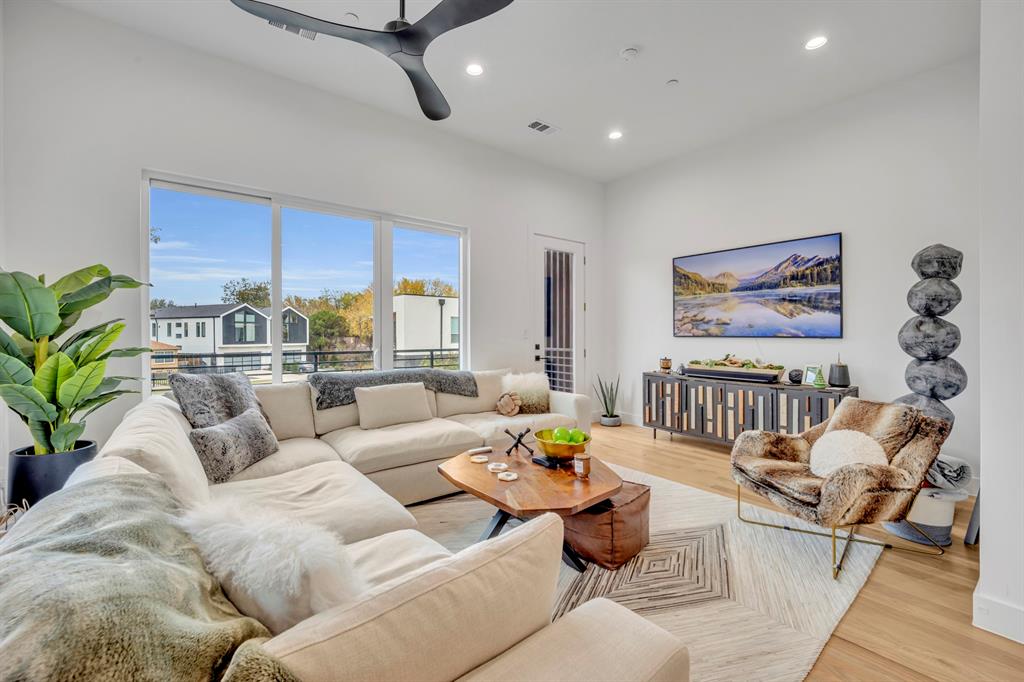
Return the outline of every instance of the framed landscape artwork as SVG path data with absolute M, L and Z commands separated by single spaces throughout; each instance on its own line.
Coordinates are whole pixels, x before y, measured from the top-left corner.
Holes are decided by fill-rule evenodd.
M 842 268 L 841 233 L 818 236 L 680 257 L 673 259 L 673 327 L 675 336 L 842 338 L 843 333 L 842 314 Z

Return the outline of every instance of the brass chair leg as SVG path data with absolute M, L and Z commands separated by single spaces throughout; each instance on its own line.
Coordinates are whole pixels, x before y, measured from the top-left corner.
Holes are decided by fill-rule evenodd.
M 832 542 L 832 570 L 833 578 L 837 580 L 851 542 L 877 546 L 882 548 L 930 556 L 942 556 L 945 552 L 944 548 L 937 543 L 924 531 L 908 519 L 905 519 L 910 526 L 927 539 L 937 551 L 906 546 L 899 546 L 889 543 L 881 542 L 855 536 L 858 525 L 849 526 L 846 537 L 838 536 L 836 531 L 844 526 L 836 526 L 831 528 L 830 532 L 817 531 L 776 524 L 744 518 L 742 514 L 742 487 L 737 483 L 737 518 L 744 523 L 823 537 L 830 537 Z M 842 552 L 837 561 L 837 539 L 846 540 Z

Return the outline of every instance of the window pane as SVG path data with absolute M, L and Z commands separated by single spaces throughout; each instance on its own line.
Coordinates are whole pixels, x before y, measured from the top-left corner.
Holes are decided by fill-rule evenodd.
M 394 367 L 434 367 L 458 369 L 460 365 L 459 309 L 461 237 L 456 235 L 396 226 L 393 231 L 393 258 L 394 294 L 393 303 Z
M 283 381 L 292 381 L 314 371 L 356 371 L 373 369 L 374 309 L 373 277 L 374 221 L 284 207 L 281 211 L 282 230 L 283 356 Z
M 244 302 L 269 314 L 270 298 L 271 216 L 270 202 L 259 203 L 245 196 L 236 200 L 224 195 L 213 196 L 161 186 L 150 188 L 150 271 L 151 345 L 162 350 L 161 362 L 151 361 L 154 392 L 167 391 L 167 375 L 173 371 L 204 373 L 244 370 L 255 384 L 271 381 L 271 345 L 265 329 L 253 316 L 251 331 L 232 324 L 238 317 L 225 314 Z M 203 333 L 188 334 L 190 323 Z M 212 333 L 206 334 L 207 322 Z

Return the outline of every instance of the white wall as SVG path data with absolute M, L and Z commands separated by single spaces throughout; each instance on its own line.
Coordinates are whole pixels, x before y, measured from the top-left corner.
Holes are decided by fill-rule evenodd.
M 613 341 L 614 372 L 622 372 L 627 417 L 636 420 L 641 413 L 640 372 L 657 368 L 658 357 L 670 355 L 675 363 L 731 353 L 784 364 L 789 368 L 834 362 L 840 352 L 864 398 L 892 399 L 909 392 L 902 375 L 910 358 L 897 346 L 896 334 L 903 322 L 912 316 L 904 295 L 917 278 L 909 266 L 912 255 L 923 247 L 940 241 L 965 252 L 964 272 L 957 281 L 965 300 L 946 318 L 960 326 L 964 340 L 954 357 L 964 365 L 972 381 L 965 393 L 947 403 L 958 418 L 946 451 L 978 464 L 978 378 L 977 127 L 977 63 L 973 60 L 950 65 L 649 169 L 610 185 L 607 194 L 608 314 Z M 673 338 L 672 333 L 671 257 L 839 231 L 843 236 L 845 336 L 842 340 Z
M 246 67 L 196 52 L 41 0 L 8 2 L 4 37 L 7 51 L 8 219 L 20 236 L 9 244 L 8 266 L 56 274 L 90 262 L 105 262 L 115 271 L 140 277 L 140 173 L 145 167 L 331 202 L 468 226 L 470 232 L 471 355 L 474 367 L 533 367 L 528 297 L 510 295 L 528 269 L 527 235 L 540 232 L 588 242 L 590 280 L 600 282 L 603 187 L 437 131 L 428 121 L 409 121 Z M 126 344 L 144 342 L 139 293 L 118 291 L 93 318 L 126 317 Z M 86 436 L 103 439 L 132 402 L 127 399 L 92 416 Z M 600 305 L 589 306 L 589 336 L 600 357 Z M 117 373 L 136 370 L 138 363 L 129 363 Z M 18 443 L 28 438 L 19 430 L 13 438 Z
M 982 471 L 981 524 L 982 532 L 980 578 L 974 594 L 974 625 L 1024 643 L 1024 498 L 1024 423 L 1020 416 L 1024 368 L 1019 360 L 1024 329 L 1024 274 L 1020 268 L 1024 258 L 1024 56 L 1024 3 L 982 2 L 980 76 L 980 208 L 981 230 L 980 262 L 981 322 L 981 447 Z
M 4 30 L 4 20 L 5 6 L 3 0 L 0 0 L 0 270 L 7 267 L 6 223 L 5 218 L 6 209 L 4 176 L 5 158 L 4 135 L 4 55 L 5 51 Z M 8 450 L 8 410 L 4 402 L 0 399 L 0 458 L 6 462 L 6 454 Z M 0 476 L 0 488 L 6 488 L 6 474 Z M 7 464 L 2 464 L 0 470 L 5 468 Z

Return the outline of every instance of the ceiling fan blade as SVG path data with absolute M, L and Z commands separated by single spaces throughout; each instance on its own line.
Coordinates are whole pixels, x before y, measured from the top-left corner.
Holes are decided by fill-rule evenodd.
M 421 55 L 413 55 L 399 52 L 389 56 L 404 70 L 409 78 L 422 111 L 427 118 L 435 121 L 447 118 L 451 113 L 451 109 L 445 97 L 428 72 L 426 68 Z
M 401 48 L 394 33 L 370 30 L 327 21 L 256 0 L 230 0 L 239 8 L 255 16 L 276 24 L 346 39 L 368 46 L 386 55 L 390 55 Z
M 423 54 L 431 41 L 448 31 L 484 18 L 508 6 L 514 0 L 442 0 L 438 5 L 411 26 L 398 32 L 403 51 L 410 54 Z

